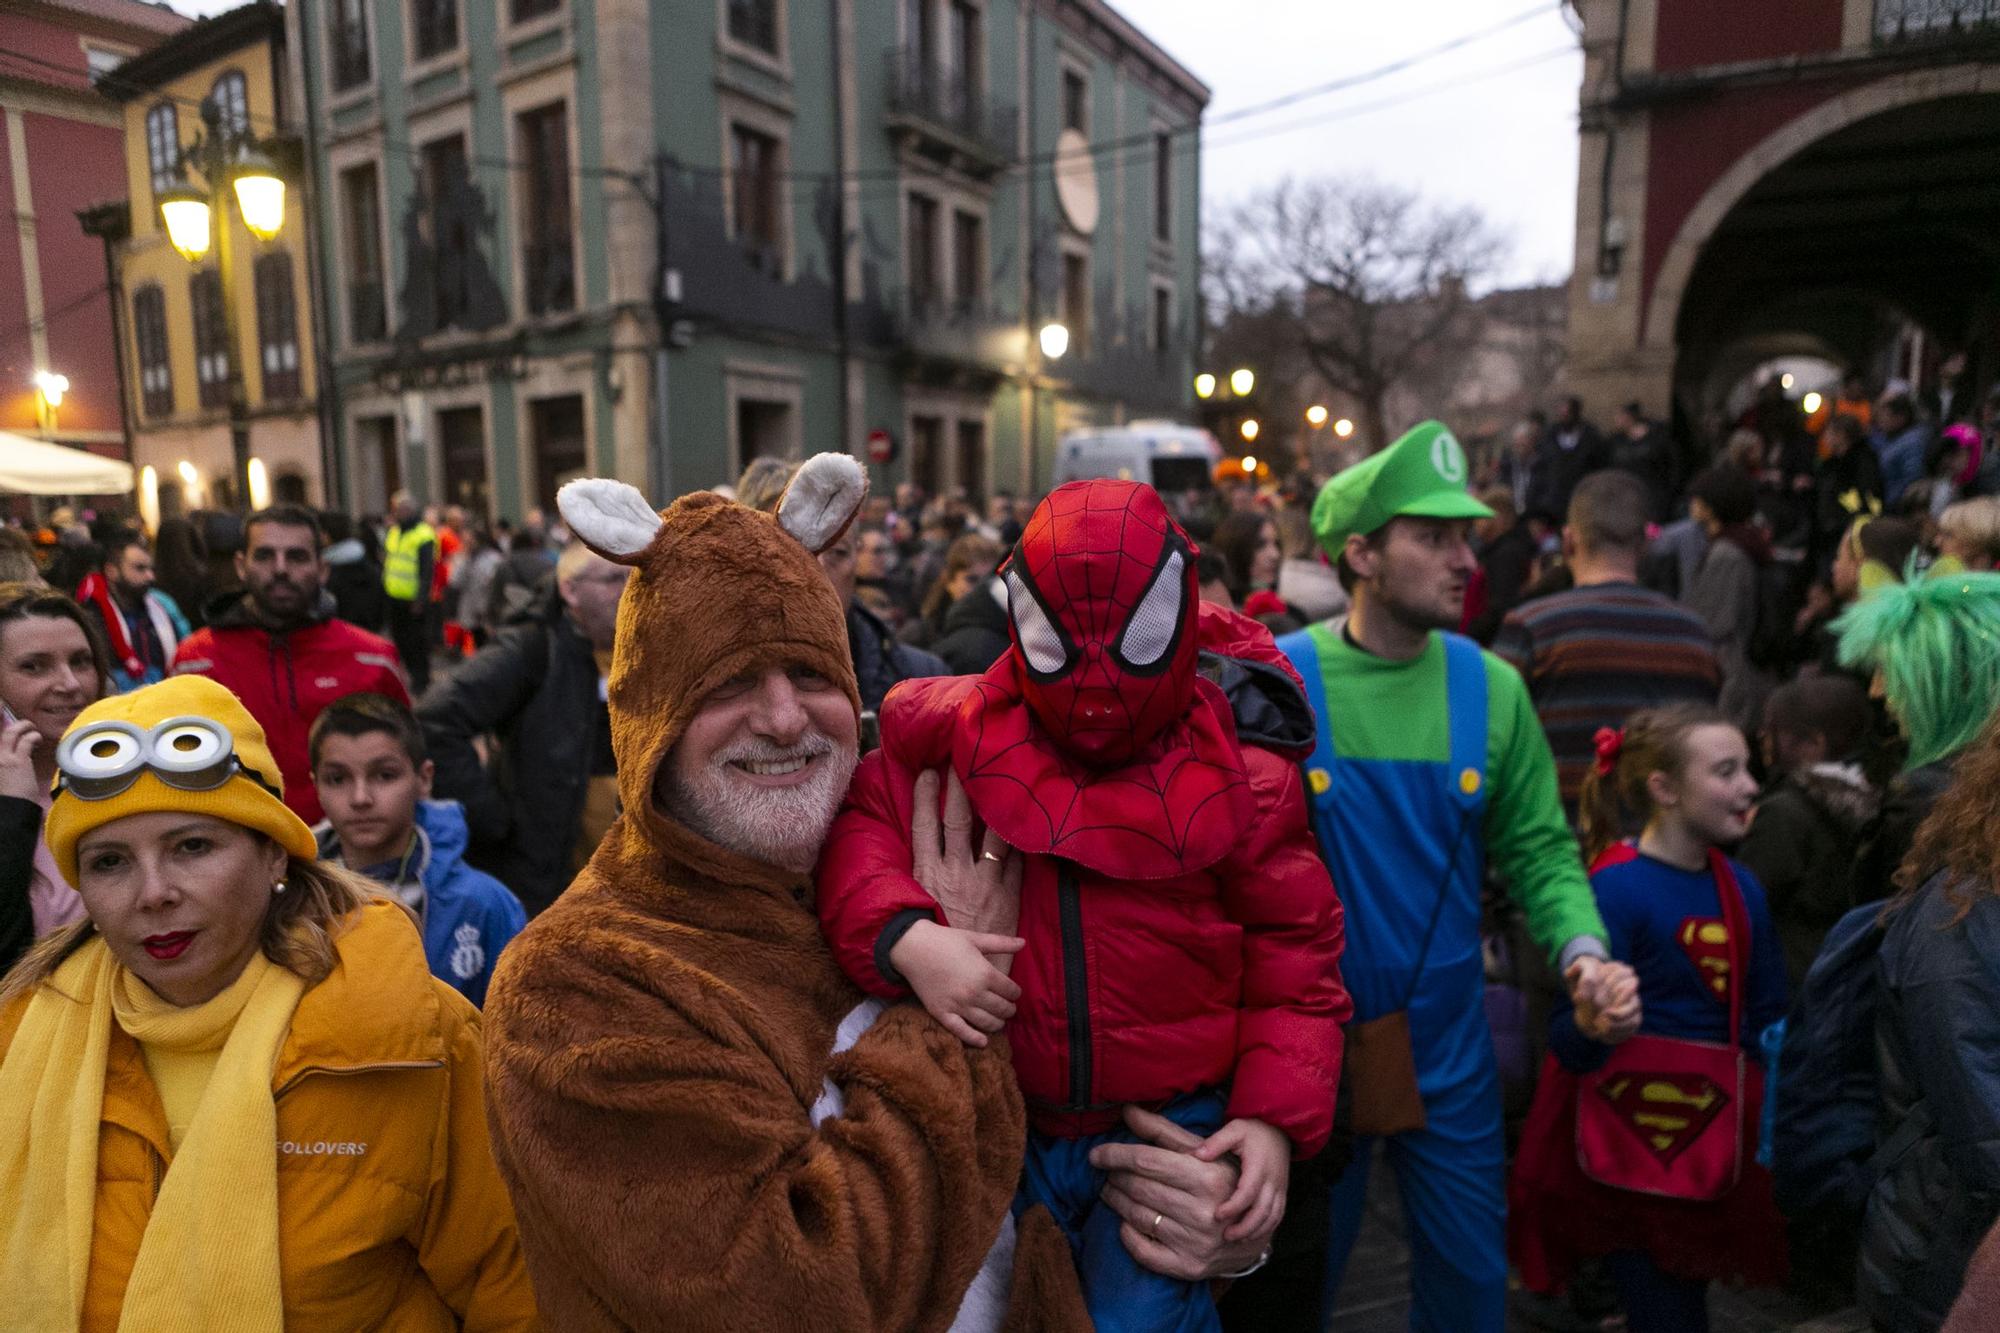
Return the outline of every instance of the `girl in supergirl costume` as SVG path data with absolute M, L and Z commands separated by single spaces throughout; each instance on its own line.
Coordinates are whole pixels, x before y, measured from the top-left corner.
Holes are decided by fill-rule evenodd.
M 1566 1000 L 1550 1016 L 1550 1048 L 1509 1187 L 1509 1252 L 1527 1287 L 1547 1294 L 1560 1290 L 1582 1260 L 1602 1258 L 1622 1299 L 1631 1333 L 1705 1333 L 1707 1283 L 1718 1278 L 1776 1285 L 1787 1275 L 1783 1222 L 1772 1201 L 1770 1176 L 1754 1160 L 1763 1091 L 1758 1034 L 1786 1013 L 1784 957 L 1763 890 L 1750 873 L 1718 850 L 1744 837 L 1757 794 L 1744 735 L 1718 714 L 1704 709 L 1678 708 L 1636 713 L 1623 732 L 1600 731 L 1597 760 L 1581 791 L 1583 843 L 1614 956 L 1637 972 L 1645 1013 L 1639 1035 L 1617 1049 L 1586 1038 Z M 1643 822 L 1638 838 L 1619 841 L 1621 829 Z

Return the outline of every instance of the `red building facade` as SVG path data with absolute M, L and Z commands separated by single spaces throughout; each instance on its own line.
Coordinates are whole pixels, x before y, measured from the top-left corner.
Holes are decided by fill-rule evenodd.
M 1768 0 L 1749 11 L 1734 0 L 1578 0 L 1588 54 L 1582 102 L 1576 267 L 1571 290 L 1571 382 L 1595 413 L 1636 398 L 1650 412 L 1697 424 L 1749 370 L 1777 356 L 1812 355 L 1859 367 L 1877 380 L 1917 368 L 1895 362 L 1896 331 L 1916 326 L 1934 349 L 1966 351 L 1981 383 L 2000 371 L 2000 23 L 1984 0 Z
M 119 457 L 126 456 L 113 304 L 103 242 L 81 228 L 78 212 L 127 193 L 123 109 L 96 90 L 95 80 L 115 76 L 115 65 L 186 26 L 189 20 L 160 5 L 131 0 L 0 0 L 0 430 L 45 438 Z M 65 376 L 70 387 L 51 415 L 36 391 L 41 371 Z

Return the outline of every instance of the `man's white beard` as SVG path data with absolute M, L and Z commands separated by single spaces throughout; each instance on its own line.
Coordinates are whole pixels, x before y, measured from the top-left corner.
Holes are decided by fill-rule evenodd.
M 787 748 L 751 741 L 719 751 L 706 766 L 684 781 L 671 755 L 658 773 L 658 799 L 663 812 L 706 839 L 730 851 L 798 873 L 812 870 L 859 759 L 853 745 L 842 747 L 815 730 Z M 735 762 L 781 762 L 816 755 L 808 781 L 797 787 L 770 789 L 751 783 L 728 767 Z

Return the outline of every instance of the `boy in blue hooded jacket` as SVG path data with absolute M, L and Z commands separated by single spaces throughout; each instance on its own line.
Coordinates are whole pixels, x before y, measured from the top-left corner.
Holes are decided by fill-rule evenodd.
M 426 754 L 422 732 L 408 708 L 379 694 L 361 693 L 345 697 L 321 711 L 309 734 L 309 756 L 315 785 L 327 818 L 315 830 L 322 858 L 375 879 L 409 908 L 419 923 L 431 972 L 481 1006 L 499 953 L 526 924 L 526 911 L 516 895 L 494 878 L 463 861 L 469 831 L 459 803 L 429 799 L 433 767 Z

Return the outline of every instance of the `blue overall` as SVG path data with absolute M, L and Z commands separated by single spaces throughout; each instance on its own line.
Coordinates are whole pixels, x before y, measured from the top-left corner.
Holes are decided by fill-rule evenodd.
M 1337 748 L 1339 717 L 1328 705 L 1318 651 L 1307 630 L 1277 640 L 1304 680 L 1318 721 L 1316 747 L 1306 766 L 1316 834 L 1346 913 L 1344 973 L 1358 1023 L 1406 1008 L 1428 1127 L 1391 1138 L 1386 1146 L 1406 1213 L 1413 1266 L 1412 1328 L 1430 1333 L 1501 1333 L 1505 1325 L 1504 1164 L 1501 1093 L 1483 1004 L 1484 984 L 1479 928 L 1485 854 L 1482 821 L 1487 802 L 1488 683 L 1480 649 L 1468 639 L 1445 634 L 1449 752 L 1448 762 L 1343 758 Z M 1321 1319 L 1332 1306 L 1362 1219 L 1374 1140 L 1358 1141 L 1354 1163 L 1335 1184 Z

